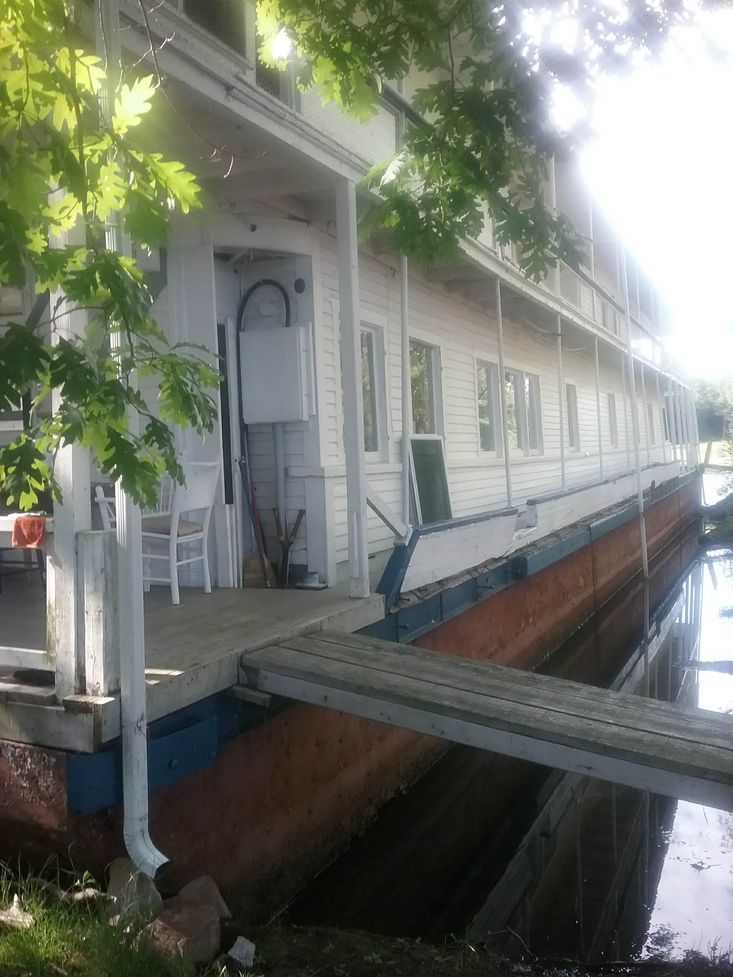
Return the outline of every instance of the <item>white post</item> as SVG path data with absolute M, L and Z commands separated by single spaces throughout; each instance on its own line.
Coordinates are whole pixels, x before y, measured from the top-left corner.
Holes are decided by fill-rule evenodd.
M 663 419 L 665 414 L 663 400 L 661 394 L 659 375 L 658 371 L 655 369 L 655 378 L 657 401 L 661 427 L 660 434 L 662 450 L 662 459 L 664 463 L 666 463 L 667 457 L 666 444 L 666 440 L 664 428 L 664 423 Z
M 637 499 L 640 527 L 641 550 L 643 574 L 648 580 L 649 574 L 646 528 L 644 512 L 643 489 L 641 474 L 641 467 L 639 435 L 638 403 L 636 397 L 633 350 L 631 338 L 631 318 L 629 305 L 628 281 L 625 250 L 622 254 L 622 279 L 626 313 L 627 337 L 627 352 L 629 368 L 633 436 L 634 442 L 634 457 L 637 491 Z
M 120 690 L 118 550 L 114 531 L 100 531 L 82 532 L 77 535 L 78 551 L 78 570 L 83 607 L 85 660 L 85 687 L 87 696 L 107 696 L 117 694 Z
M 555 157 L 550 158 L 550 203 L 553 214 L 557 215 L 557 183 Z M 555 265 L 555 286 L 554 290 L 556 295 L 561 296 L 561 266 L 558 260 Z
M 649 408 L 649 404 L 647 403 L 644 364 L 639 363 L 642 397 L 642 401 L 644 414 L 646 438 L 647 460 L 647 465 L 651 465 L 651 446 Z
M 351 596 L 356 598 L 369 596 L 366 483 L 364 452 L 363 409 L 360 340 L 360 315 L 356 200 L 355 187 L 353 181 L 341 180 L 336 189 L 341 334 L 341 349 L 343 384 L 344 431 L 348 522 L 348 537 L 351 583 Z
M 680 384 L 680 404 L 682 420 L 682 427 L 685 446 L 685 462 L 688 469 L 692 467 L 692 441 L 690 432 L 687 388 Z
M 595 282 L 595 256 L 594 233 L 593 210 L 593 204 L 591 195 L 589 193 L 588 198 L 588 223 L 589 259 L 591 276 Z M 595 287 L 591 291 L 593 321 L 596 322 L 597 310 L 597 296 Z
M 559 415 L 560 455 L 561 489 L 565 490 L 566 486 L 566 466 L 565 443 L 565 388 L 563 368 L 562 341 L 562 322 L 561 317 L 558 313 L 557 318 L 557 361 L 558 365 Z
M 681 466 L 686 468 L 686 461 L 684 447 L 684 437 L 682 423 L 680 393 L 680 388 L 678 383 L 674 380 L 673 385 L 674 394 L 673 397 L 675 416 L 676 440 L 678 444 L 679 453 L 678 455 Z
M 598 338 L 594 337 L 595 380 L 596 392 L 597 423 L 598 439 L 599 467 L 599 477 L 602 482 L 604 476 L 603 455 L 602 418 L 601 402 L 600 381 L 599 350 Z
M 91 529 L 91 465 L 89 449 L 75 445 L 67 445 L 59 450 L 55 460 L 54 473 L 62 494 L 62 501 L 54 503 L 54 544 L 47 563 L 46 616 L 47 650 L 55 665 L 55 686 L 59 702 L 67 696 L 85 693 L 84 633 L 82 584 L 79 578 L 77 558 L 77 534 Z M 52 324 L 52 341 L 54 345 L 65 339 L 72 340 L 83 333 L 87 314 L 72 308 L 60 292 L 51 295 L 50 310 L 59 309 Z M 66 235 L 62 244 L 84 244 L 86 228 L 78 226 Z M 55 414 L 62 405 L 63 397 L 57 389 L 52 395 L 52 409 Z
M 404 256 L 400 256 L 400 310 L 401 368 L 402 438 L 401 446 L 402 510 L 403 522 L 409 526 L 411 513 L 410 508 L 410 438 L 412 431 L 412 408 L 409 329 L 409 308 L 408 259 Z
M 501 282 L 497 275 L 496 282 L 496 302 L 497 336 L 499 380 L 500 406 L 506 490 L 507 506 L 512 507 L 511 463 L 508 433 L 508 419 L 506 397 L 505 365 L 504 352 L 503 318 L 501 296 Z
M 678 462 L 678 456 L 676 430 L 676 423 L 672 382 L 670 376 L 667 379 L 667 420 L 672 450 L 673 460 Z
M 628 412 L 628 395 L 626 375 L 627 373 L 627 363 L 626 358 L 622 353 L 621 362 L 622 384 L 624 415 L 624 430 L 626 454 L 626 470 L 628 473 L 631 469 L 631 448 L 629 431 Z

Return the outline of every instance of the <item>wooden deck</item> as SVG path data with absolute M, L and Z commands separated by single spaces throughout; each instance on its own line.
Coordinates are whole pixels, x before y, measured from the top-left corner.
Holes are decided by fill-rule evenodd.
M 348 584 L 325 590 L 218 589 L 207 595 L 202 590 L 182 589 L 182 604 L 173 607 L 167 587 L 155 588 L 145 595 L 145 627 L 148 718 L 152 721 L 239 683 L 238 659 L 241 653 L 322 628 L 349 631 L 361 628 L 383 617 L 384 599 L 379 595 L 357 600 L 348 597 Z M 82 697 L 53 706 L 53 687 L 17 683 L 13 665 L 0 666 L 0 738 L 88 752 L 119 735 L 119 698 Z M 0 644 L 39 651 L 45 648 L 45 593 L 39 580 L 20 575 L 4 578 L 0 604 Z M 30 667 L 30 663 L 20 652 L 15 665 Z M 38 668 L 53 668 L 40 654 Z
M 372 639 L 326 631 L 287 640 L 242 656 L 242 668 L 252 688 L 340 710 L 450 740 L 589 776 L 733 811 L 733 717 L 588 686 L 548 676 L 463 659 Z

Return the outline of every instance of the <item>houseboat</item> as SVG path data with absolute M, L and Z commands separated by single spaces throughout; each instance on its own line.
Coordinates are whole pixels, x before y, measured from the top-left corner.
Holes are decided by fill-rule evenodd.
M 65 447 L 56 462 L 63 498 L 48 520 L 40 560 L 10 545 L 16 514 L 0 515 L 0 857 L 39 860 L 57 851 L 98 872 L 126 847 L 143 871 L 163 871 L 170 887 L 204 872 L 262 915 L 281 905 L 342 849 L 388 797 L 423 772 L 443 748 L 425 736 L 336 711 L 278 700 L 248 688 L 239 660 L 244 652 L 320 628 L 359 632 L 457 655 L 530 668 L 699 515 L 697 428 L 690 388 L 664 351 L 665 307 L 641 268 L 623 249 L 607 217 L 585 189 L 572 160 L 555 161 L 547 196 L 588 241 L 583 266 L 558 265 L 541 284 L 524 277 L 513 249 L 498 246 L 489 221 L 478 239 L 463 242 L 460 261 L 423 267 L 394 251 L 387 235 L 359 243 L 357 227 L 365 171 L 397 150 L 418 78 L 385 89 L 372 120 L 361 124 L 257 61 L 254 5 L 247 0 L 233 21 L 228 3 L 168 0 L 146 11 L 167 93 L 152 124 L 159 148 L 189 165 L 206 191 L 204 210 L 177 218 L 165 249 L 137 255 L 148 276 L 155 318 L 171 340 L 203 344 L 221 364 L 218 428 L 204 439 L 187 430 L 176 434 L 187 488 L 162 489 L 159 511 L 140 514 L 120 490 L 103 483 L 86 448 Z M 151 57 L 142 4 L 103 3 L 127 63 Z M 5 289 L 0 310 L 6 321 L 30 310 L 31 297 Z M 13 438 L 22 417 L 0 416 L 0 438 Z

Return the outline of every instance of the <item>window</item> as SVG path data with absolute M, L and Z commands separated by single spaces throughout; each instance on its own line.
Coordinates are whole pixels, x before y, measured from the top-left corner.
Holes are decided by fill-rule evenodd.
M 648 402 L 647 406 L 648 430 L 647 429 L 648 437 L 648 444 L 654 445 L 656 440 L 654 418 L 654 405 Z
M 579 426 L 577 398 L 577 389 L 575 385 L 571 384 L 566 384 L 566 402 L 567 432 L 568 444 L 571 450 L 579 451 L 580 447 Z
M 243 56 L 246 52 L 245 45 L 245 4 L 240 0 L 182 0 L 181 6 L 185 14 L 192 20 L 218 39 Z
M 373 456 L 372 460 L 377 460 L 384 453 L 387 437 L 386 414 L 386 398 L 384 368 L 384 348 L 383 335 L 380 329 L 362 324 L 361 331 L 361 361 L 364 429 L 364 448 L 366 453 Z
M 477 365 L 477 398 L 479 429 L 479 442 L 481 451 L 496 452 L 501 442 L 499 433 L 500 425 L 500 414 L 498 402 L 498 371 L 496 365 L 480 361 Z
M 440 356 L 438 348 L 416 340 L 410 339 L 410 361 L 413 434 L 439 434 Z
M 518 449 L 526 453 L 542 451 L 542 428 L 539 377 L 516 370 L 505 370 L 504 386 L 507 416 L 507 430 L 510 449 Z
M 615 395 L 610 392 L 607 396 L 609 427 L 609 436 L 611 447 L 618 447 L 618 435 L 617 412 Z

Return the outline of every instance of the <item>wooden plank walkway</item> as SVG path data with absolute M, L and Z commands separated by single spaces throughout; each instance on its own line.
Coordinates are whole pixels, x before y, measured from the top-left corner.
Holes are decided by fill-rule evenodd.
M 464 744 L 585 775 L 727 810 L 733 810 L 733 716 L 669 704 L 538 674 L 460 658 L 355 635 L 322 631 L 241 655 L 240 664 L 251 688 L 339 710 Z

